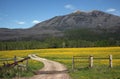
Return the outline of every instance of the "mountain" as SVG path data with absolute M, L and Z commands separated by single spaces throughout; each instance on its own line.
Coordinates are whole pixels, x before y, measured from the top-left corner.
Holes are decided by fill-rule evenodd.
M 62 30 L 64 29 L 79 28 L 95 28 L 99 26 L 99 27 L 104 28 L 110 28 L 115 26 L 119 26 L 120 24 L 120 17 L 118 16 L 117 16 L 110 14 L 105 13 L 105 12 L 94 10 L 95 11 L 87 12 L 83 12 L 77 11 L 73 13 L 66 15 L 62 16 L 58 16 L 54 17 L 53 18 L 38 24 L 33 27 L 33 29 L 46 28 L 59 29 L 57 30 L 62 29 Z
M 88 29 L 91 31 L 89 32 L 97 33 L 101 33 L 103 36 L 104 34 L 103 32 L 109 33 L 110 34 L 108 35 L 113 34 L 111 35 L 116 34 L 117 39 L 120 39 L 118 38 L 120 34 L 119 29 L 120 31 L 120 16 L 118 16 L 106 13 L 101 11 L 95 10 L 94 11 L 88 12 L 76 11 L 72 13 L 66 15 L 60 16 L 56 16 L 50 19 L 37 24 L 31 28 L 25 29 L 11 29 L 1 28 L 0 31 L 0 40 L 33 40 L 31 39 L 39 40 L 44 39 L 48 37 L 61 37 L 65 36 L 65 32 L 69 30 L 84 29 Z M 86 30 L 83 31 L 86 32 Z M 72 32 L 74 32 L 73 30 Z M 67 33 L 69 33 L 68 31 Z

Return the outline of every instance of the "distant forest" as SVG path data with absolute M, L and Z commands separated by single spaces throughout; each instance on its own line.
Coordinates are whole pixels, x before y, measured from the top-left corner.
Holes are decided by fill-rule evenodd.
M 96 41 L 92 41 L 80 40 L 63 40 L 54 38 L 52 39 L 46 40 L 42 42 L 43 41 L 34 41 L 36 40 L 32 41 L 15 41 L 11 42 L 13 41 L 9 42 L 0 42 L 0 50 L 17 50 L 21 49 L 19 50 L 24 49 L 38 49 L 42 48 L 40 49 L 45 48 L 72 48 L 87 47 L 98 47 L 113 46 L 120 46 L 120 41 L 112 41 L 104 40 L 98 41 L 100 40 Z
M 113 33 L 109 32 L 111 33 L 104 31 L 106 32 L 97 32 L 89 30 L 83 29 L 82 30 L 78 29 L 73 29 L 75 30 L 71 30 L 65 31 L 64 35 L 65 34 L 63 37 L 52 37 L 52 36 L 47 38 L 41 39 L 43 40 L 18 40 L 14 41 L 16 40 L 12 41 L 13 40 L 9 41 L 11 40 L 7 41 L 1 41 L 0 44 L 0 50 L 16 50 L 31 49 L 36 49 L 51 48 L 72 48 L 87 47 L 101 47 L 116 46 L 120 46 L 120 35 L 119 33 L 115 34 L 117 33 Z

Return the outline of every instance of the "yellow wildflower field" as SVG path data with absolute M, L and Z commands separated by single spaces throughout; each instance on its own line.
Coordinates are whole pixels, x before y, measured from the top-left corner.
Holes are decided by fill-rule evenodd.
M 14 56 L 21 57 L 25 57 L 29 55 L 30 54 L 35 54 L 41 57 L 46 58 L 57 61 L 61 62 L 65 64 L 70 63 L 68 64 L 72 63 L 72 57 L 75 56 L 89 57 L 91 54 L 93 57 L 102 58 L 108 58 L 110 54 L 113 55 L 113 59 L 116 59 L 112 61 L 114 61 L 114 64 L 119 65 L 120 61 L 119 59 L 120 57 L 120 47 L 93 47 L 91 48 L 60 48 L 46 49 L 42 49 L 26 50 L 14 50 L 4 51 L 0 51 L 0 58 L 13 58 Z M 108 60 L 99 60 L 99 63 L 104 63 L 102 64 L 108 63 Z

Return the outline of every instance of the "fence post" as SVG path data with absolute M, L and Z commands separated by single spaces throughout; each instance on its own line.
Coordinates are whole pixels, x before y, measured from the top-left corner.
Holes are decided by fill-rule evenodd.
M 112 55 L 109 55 L 109 67 L 112 68 L 113 67 L 112 60 Z
M 18 57 L 14 56 L 14 62 L 16 65 L 17 58 Z
M 28 60 L 26 60 L 26 70 L 28 70 Z
M 74 55 L 72 58 L 72 70 L 74 70 Z
M 93 56 L 90 56 L 89 61 L 89 67 L 92 68 L 93 66 Z

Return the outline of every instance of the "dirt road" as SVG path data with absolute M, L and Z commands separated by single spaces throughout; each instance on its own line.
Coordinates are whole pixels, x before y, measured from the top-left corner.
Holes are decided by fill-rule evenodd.
M 53 61 L 38 57 L 39 56 L 33 55 L 29 55 L 29 57 L 31 57 L 33 59 L 44 63 L 44 67 L 36 73 L 38 74 L 36 75 L 31 78 L 21 78 L 24 79 L 71 79 L 67 73 L 66 70 L 67 70 L 65 66 L 57 62 Z

